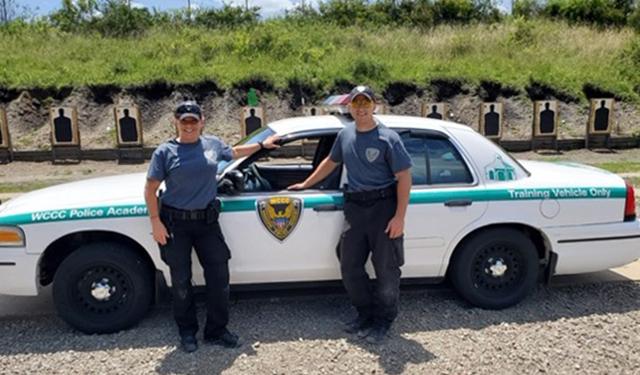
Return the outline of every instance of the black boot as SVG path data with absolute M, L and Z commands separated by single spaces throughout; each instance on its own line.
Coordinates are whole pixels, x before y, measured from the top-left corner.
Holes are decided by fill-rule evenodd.
M 195 336 L 193 335 L 187 334 L 182 336 L 181 337 L 181 347 L 183 351 L 187 353 L 191 353 L 197 350 L 198 348 L 197 340 Z
M 350 334 L 354 334 L 357 333 L 360 337 L 360 333 L 365 331 L 369 329 L 372 325 L 373 321 L 371 317 L 367 315 L 361 315 L 359 314 L 357 318 L 352 321 L 348 322 L 345 326 L 344 331 Z
M 222 346 L 228 348 L 237 348 L 242 345 L 240 341 L 238 336 L 232 333 L 225 329 L 223 333 L 216 337 L 205 337 L 204 339 L 207 344 L 217 345 Z
M 390 328 L 390 324 L 387 322 L 376 322 L 371 328 L 367 336 L 366 337 L 366 341 L 369 343 L 378 345 L 383 344 L 386 340 L 388 332 Z

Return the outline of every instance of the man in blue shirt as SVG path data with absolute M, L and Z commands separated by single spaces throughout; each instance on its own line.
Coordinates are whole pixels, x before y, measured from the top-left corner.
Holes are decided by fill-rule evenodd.
M 196 334 L 198 325 L 192 287 L 191 253 L 194 248 L 203 268 L 206 285 L 207 320 L 204 331 L 205 342 L 232 348 L 240 346 L 239 338 L 227 330 L 228 319 L 229 279 L 228 261 L 231 256 L 230 251 L 225 242 L 218 220 L 219 207 L 216 203 L 218 162 L 246 156 L 264 148 L 277 148 L 278 136 L 272 136 L 261 142 L 231 147 L 215 136 L 200 136 L 204 126 L 204 117 L 200 108 L 195 102 L 187 101 L 178 105 L 175 111 L 175 121 L 178 131 L 178 137 L 162 144 L 154 151 L 148 171 L 144 194 L 151 222 L 154 240 L 159 244 L 161 259 L 170 266 L 174 314 L 179 331 L 183 351 L 190 352 L 197 350 Z M 162 181 L 165 181 L 165 191 L 161 198 L 162 208 L 158 204 L 156 193 Z
M 399 289 L 401 272 L 400 267 L 404 262 L 403 238 L 404 224 L 411 186 L 411 160 L 398 134 L 386 127 L 372 116 L 376 105 L 373 91 L 365 86 L 358 86 L 351 91 L 349 108 L 354 121 L 339 132 L 330 154 L 304 182 L 289 186 L 293 190 L 306 189 L 323 180 L 340 164 L 344 163 L 347 171 L 348 183 L 344 196 L 345 200 L 344 210 L 346 226 L 341 239 L 341 271 L 344 285 L 357 312 L 359 316 L 345 328 L 348 333 L 354 333 L 372 343 L 382 343 L 398 311 Z M 375 290 L 371 290 L 369 277 L 364 267 L 370 252 L 376 275 Z

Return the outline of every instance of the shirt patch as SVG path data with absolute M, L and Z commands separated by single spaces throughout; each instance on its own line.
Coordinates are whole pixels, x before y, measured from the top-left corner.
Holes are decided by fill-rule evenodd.
M 211 163 L 216 163 L 217 161 L 217 155 L 216 151 L 212 149 L 207 149 L 204 154 L 207 160 Z
M 366 157 L 369 162 L 373 162 L 377 159 L 380 154 L 380 150 L 376 148 L 367 148 L 365 151 L 365 153 Z

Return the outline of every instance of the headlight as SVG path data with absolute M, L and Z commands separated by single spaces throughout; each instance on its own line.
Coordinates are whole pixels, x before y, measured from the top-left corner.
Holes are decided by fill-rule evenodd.
M 21 229 L 17 227 L 5 226 L 0 226 L 0 247 L 25 247 L 25 237 L 24 233 Z

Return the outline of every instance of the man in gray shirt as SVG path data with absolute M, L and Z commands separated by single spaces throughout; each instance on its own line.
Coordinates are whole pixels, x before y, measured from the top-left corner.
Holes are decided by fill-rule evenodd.
M 289 186 L 291 190 L 307 189 L 327 177 L 340 163 L 344 163 L 348 173 L 348 185 L 344 195 L 345 201 L 344 210 L 346 226 L 341 239 L 340 250 L 341 271 L 344 285 L 357 312 L 359 316 L 345 328 L 348 333 L 354 333 L 372 343 L 382 343 L 398 311 L 399 289 L 401 270 L 404 261 L 403 238 L 404 222 L 411 186 L 411 160 L 398 134 L 386 127 L 374 117 L 375 99 L 372 90 L 365 86 L 357 86 L 350 94 L 350 112 L 355 121 L 339 132 L 330 154 L 304 182 Z M 377 279 L 375 289 L 371 290 L 369 277 L 364 267 L 370 252 Z

